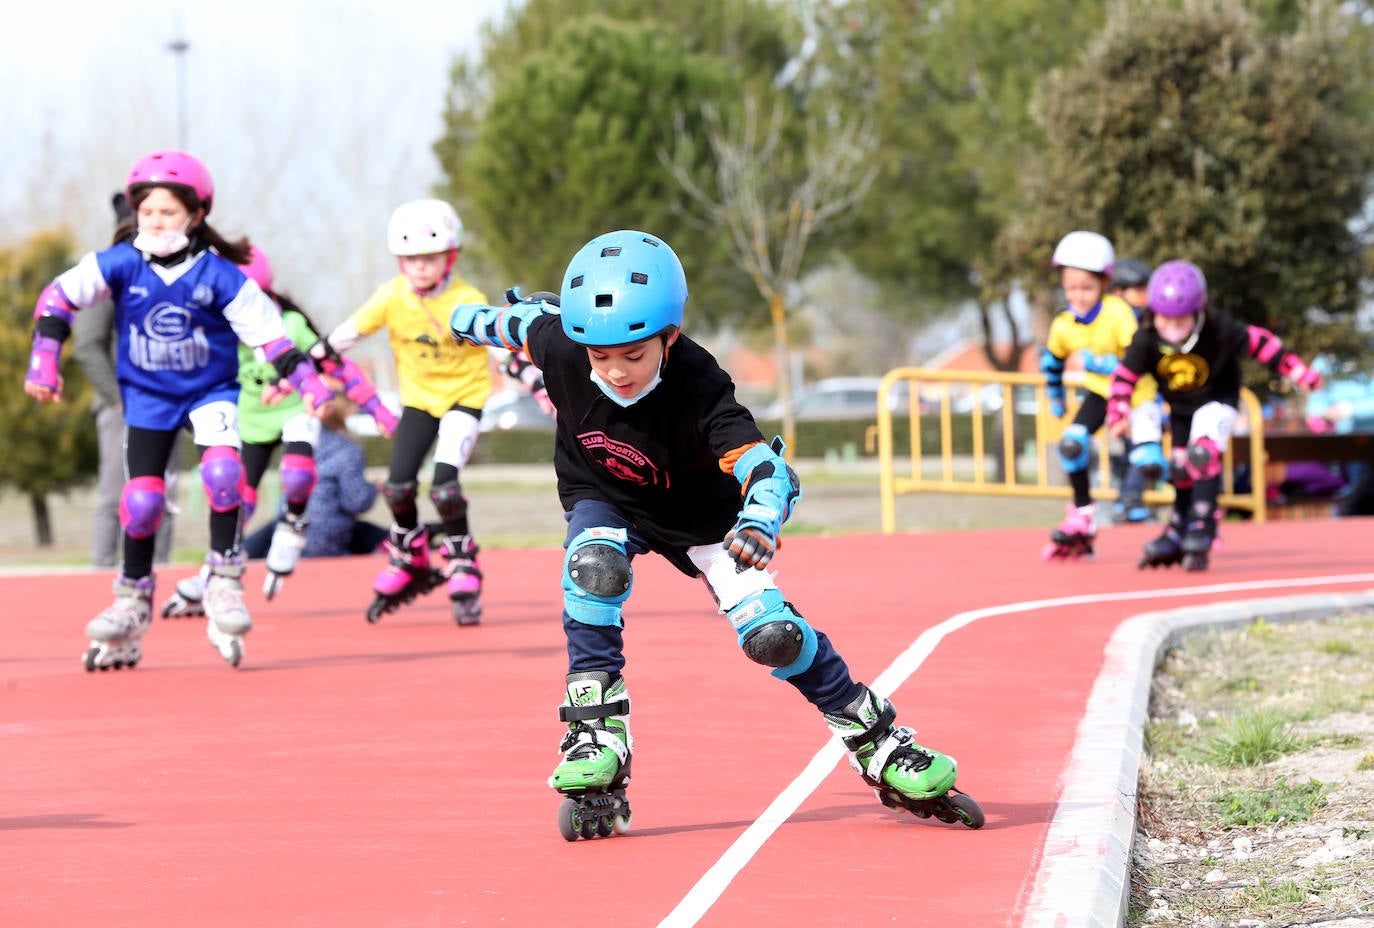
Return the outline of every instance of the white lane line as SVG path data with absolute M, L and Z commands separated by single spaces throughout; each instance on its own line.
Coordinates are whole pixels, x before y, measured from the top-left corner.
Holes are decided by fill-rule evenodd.
M 1374 582 L 1374 573 L 1227 583 L 1160 590 L 1147 590 L 1068 596 L 1023 602 L 962 612 L 924 631 L 869 686 L 880 695 L 889 695 L 912 675 L 946 635 L 984 618 L 1032 612 L 1048 608 L 1098 603 L 1162 599 L 1257 590 L 1336 585 Z M 659 923 L 661 928 L 688 928 L 695 925 L 721 896 L 731 882 L 779 826 L 784 823 L 817 788 L 846 754 L 838 741 L 831 739 L 818 751 L 802 771 L 691 888 L 675 908 Z

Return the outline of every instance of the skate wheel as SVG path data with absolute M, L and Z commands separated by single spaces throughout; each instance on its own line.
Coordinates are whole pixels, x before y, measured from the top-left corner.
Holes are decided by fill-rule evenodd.
M 274 597 L 281 587 L 283 580 L 282 575 L 270 572 L 264 580 L 263 589 L 264 597 L 269 601 Z
M 1185 571 L 1194 572 L 1202 571 L 1206 570 L 1208 566 L 1206 555 L 1188 554 L 1183 557 L 1183 567 Z
M 229 641 L 227 645 L 221 649 L 221 655 L 232 667 L 236 668 L 239 666 L 243 656 L 243 650 L 241 642 L 235 639 Z
M 385 611 L 386 601 L 379 597 L 370 605 L 366 611 L 366 619 L 368 623 L 373 624 L 379 623 Z
M 578 813 L 578 805 L 575 800 L 565 797 L 560 804 L 558 812 L 558 824 L 561 835 L 566 841 L 575 842 L 580 836 L 581 828 Z
M 887 791 L 876 789 L 873 791 L 877 797 L 884 806 L 890 809 L 899 810 L 905 810 L 906 806 L 897 796 Z
M 614 831 L 614 817 L 609 815 L 598 818 L 596 825 L 596 833 L 602 837 L 609 837 Z
M 951 792 L 946 798 L 957 815 L 958 820 L 971 829 L 979 829 L 985 824 L 985 817 L 983 811 L 976 801 L 965 793 Z
M 1043 548 L 1041 554 L 1042 560 L 1047 561 L 1052 561 L 1062 556 L 1058 546 L 1051 543 Z
M 452 604 L 452 615 L 456 624 L 460 626 L 472 626 L 480 624 L 481 614 L 481 608 L 476 602 L 469 600 L 454 600 Z
M 87 650 L 83 656 L 83 666 L 87 672 L 92 672 L 97 669 L 97 665 L 96 661 L 99 654 L 99 647 L 92 647 Z

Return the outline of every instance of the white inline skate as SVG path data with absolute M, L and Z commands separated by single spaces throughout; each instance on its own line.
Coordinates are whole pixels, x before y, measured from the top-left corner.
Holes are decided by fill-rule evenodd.
M 166 600 L 159 611 L 162 618 L 171 619 L 200 617 L 205 614 L 203 603 L 205 580 L 209 569 L 204 567 L 198 574 L 184 578 L 175 585 L 173 595 Z
M 242 577 L 246 568 L 246 557 L 242 552 L 226 555 L 213 552 L 207 556 L 208 575 L 202 600 L 207 620 L 207 637 L 223 659 L 232 666 L 238 667 L 243 657 L 243 637 L 252 627 L 252 620 L 244 605 Z
M 114 601 L 86 625 L 86 634 L 90 641 L 82 663 L 87 671 L 134 668 L 142 656 L 141 642 L 151 622 L 152 602 L 156 579 L 150 575 L 136 580 L 121 576 L 113 584 Z
M 270 601 L 280 589 L 285 579 L 293 573 L 301 557 L 306 544 L 305 532 L 307 524 L 303 517 L 287 514 L 277 522 L 265 561 L 267 572 L 263 585 L 263 595 Z

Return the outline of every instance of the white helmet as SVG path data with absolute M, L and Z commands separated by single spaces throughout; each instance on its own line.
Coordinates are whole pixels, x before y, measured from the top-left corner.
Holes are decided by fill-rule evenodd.
M 389 251 L 396 256 L 412 256 L 444 253 L 461 247 L 462 224 L 455 210 L 445 201 L 434 199 L 425 199 L 404 203 L 395 210 L 388 224 L 387 239 Z
M 1053 268 L 1070 267 L 1104 275 L 1111 276 L 1115 259 L 1114 249 L 1109 240 L 1100 234 L 1089 231 L 1073 231 L 1062 238 L 1053 252 L 1052 264 Z

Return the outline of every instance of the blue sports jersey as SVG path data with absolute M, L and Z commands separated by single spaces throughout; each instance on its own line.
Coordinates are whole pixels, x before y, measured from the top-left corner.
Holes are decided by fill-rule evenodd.
M 176 428 L 181 422 L 168 419 L 174 409 L 187 410 L 215 397 L 237 397 L 238 342 L 257 347 L 285 335 L 279 310 L 237 266 L 214 251 L 203 251 L 170 268 L 149 262 L 127 242 L 90 254 L 56 280 L 67 298 L 80 309 L 108 297 L 114 300 L 117 341 L 117 375 L 129 425 L 158 429 Z

